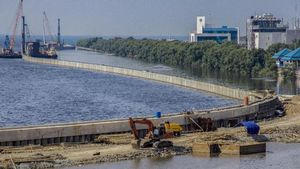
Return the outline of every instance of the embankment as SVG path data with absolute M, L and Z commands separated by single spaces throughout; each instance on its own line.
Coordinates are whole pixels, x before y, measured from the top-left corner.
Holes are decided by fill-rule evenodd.
M 63 142 L 88 142 L 94 140 L 98 135 L 103 134 L 119 133 L 131 131 L 130 130 L 127 119 L 119 119 L 121 120 L 97 121 L 77 123 L 60 124 L 37 126 L 10 128 L 4 128 L 0 129 L 0 146 L 13 146 L 33 144 L 39 144 L 44 145 L 51 144 L 55 144 Z M 239 105 L 231 107 L 222 108 L 207 110 L 203 110 L 192 112 L 186 112 L 170 115 L 166 115 L 159 119 L 155 118 L 151 119 L 156 126 L 164 121 L 170 121 L 178 123 L 186 129 L 191 125 L 190 117 L 191 118 L 195 119 L 199 117 L 209 118 L 213 119 L 215 127 L 229 126 L 232 122 L 237 123 L 243 120 L 255 120 L 273 116 L 276 108 L 279 104 L 279 101 L 277 97 L 269 97 L 253 102 L 248 105 Z M 202 82 L 171 76 L 142 71 L 112 67 L 108 66 L 82 63 L 48 59 L 34 58 L 27 56 L 23 56 L 23 59 L 27 61 L 42 64 L 48 64 L 57 66 L 61 66 L 113 73 L 159 81 L 173 84 L 195 89 L 202 90 L 222 95 L 233 98 L 240 99 L 253 93 L 250 92 Z M 139 129 L 144 129 L 144 127 L 138 126 Z
M 141 78 L 168 83 L 185 87 L 204 91 L 236 99 L 242 100 L 245 96 L 249 96 L 252 101 L 256 100 L 255 97 L 250 96 L 256 95 L 252 92 L 240 89 L 232 88 L 214 84 L 188 79 L 183 78 L 179 77 L 160 74 L 144 71 L 116 67 L 101 65 L 93 64 L 76 62 L 59 60 L 46 59 L 36 58 L 25 56 L 23 56 L 23 59 L 30 62 L 42 64 L 47 64 L 66 67 L 78 68 L 111 73 Z
M 94 140 L 98 135 L 105 134 L 128 132 L 131 130 L 128 123 L 128 119 L 122 119 L 118 120 L 102 121 L 97 121 L 77 123 L 58 124 L 26 127 L 10 128 L 4 128 L 0 129 L 0 146 L 15 146 L 33 144 L 40 144 L 44 145 L 65 142 L 89 142 Z M 190 127 L 190 118 L 195 119 L 199 117 L 212 118 L 216 127 L 227 126 L 233 121 L 237 123 L 244 120 L 255 120 L 273 116 L 278 103 L 278 97 L 272 97 L 247 106 L 238 106 L 229 108 L 225 108 L 213 110 L 205 110 L 186 113 L 187 112 L 174 115 L 167 115 L 160 118 L 150 118 L 154 125 L 158 125 L 165 121 L 171 121 L 179 124 L 186 128 Z M 145 126 L 138 126 L 139 129 L 145 129 Z

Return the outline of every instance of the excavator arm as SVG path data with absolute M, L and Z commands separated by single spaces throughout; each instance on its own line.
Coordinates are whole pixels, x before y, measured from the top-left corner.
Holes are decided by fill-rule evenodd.
M 147 134 L 151 140 L 153 137 L 153 132 L 154 126 L 152 122 L 150 120 L 146 119 L 135 119 L 129 118 L 129 124 L 131 128 L 133 134 L 136 140 L 140 139 L 138 135 L 138 132 L 136 128 L 136 124 L 143 124 L 148 126 L 148 129 Z

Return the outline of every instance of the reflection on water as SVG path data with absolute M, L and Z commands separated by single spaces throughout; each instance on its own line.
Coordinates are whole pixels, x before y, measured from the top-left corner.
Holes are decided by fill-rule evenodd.
M 237 156 L 209 157 L 202 157 L 189 155 L 183 156 L 176 156 L 172 158 L 164 159 L 154 159 L 148 158 L 136 160 L 116 162 L 114 163 L 105 163 L 101 164 L 78 167 L 65 168 L 68 169 L 128 169 L 196 169 L 200 168 L 215 169 L 261 169 L 265 168 L 280 169 L 294 169 L 299 168 L 300 164 L 300 144 L 289 144 L 267 143 L 267 153 L 243 156 Z
M 276 80 L 259 78 L 254 78 L 252 79 L 246 76 L 242 76 L 235 74 L 230 73 L 222 72 L 199 70 L 185 70 L 175 67 L 171 67 L 164 65 L 160 64 L 148 63 L 142 61 L 129 58 L 119 57 L 111 55 L 85 51 L 77 50 L 71 50 L 67 51 L 59 51 L 59 59 L 63 60 L 76 61 L 88 63 L 92 63 L 133 69 L 149 71 L 157 73 L 165 74 L 182 77 L 194 79 L 207 82 L 240 88 L 252 90 L 261 90 L 268 89 L 277 91 L 281 94 L 293 94 L 300 93 L 300 82 L 296 83 L 295 81 L 281 81 L 277 84 Z
M 277 81 L 276 89 L 276 93 L 281 94 L 289 95 L 300 94 L 300 79 L 292 80 L 283 80 L 283 79 L 279 77 Z

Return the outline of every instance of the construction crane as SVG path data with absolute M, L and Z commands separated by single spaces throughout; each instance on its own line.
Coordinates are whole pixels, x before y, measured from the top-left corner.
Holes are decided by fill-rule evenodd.
M 9 49 L 10 47 L 10 40 L 8 35 L 6 35 L 5 38 L 4 45 L 4 49 Z
M 45 11 L 43 13 L 43 29 L 44 33 L 43 38 L 44 44 L 46 44 L 46 38 L 45 36 L 46 32 L 46 28 L 49 36 L 50 36 L 50 40 L 51 42 L 55 42 L 55 39 L 51 31 L 51 30 L 48 18 Z
M 25 24 L 26 35 L 27 37 L 26 38 L 30 41 L 32 41 L 31 36 L 30 30 L 29 29 L 28 24 Z
M 18 25 L 21 17 L 23 13 L 23 0 L 20 0 L 19 5 L 18 3 L 17 11 L 15 16 L 15 20 L 13 21 L 15 21 L 13 25 L 13 32 L 11 36 L 10 41 L 9 49 L 12 50 L 13 50 L 15 43 L 15 39 Z

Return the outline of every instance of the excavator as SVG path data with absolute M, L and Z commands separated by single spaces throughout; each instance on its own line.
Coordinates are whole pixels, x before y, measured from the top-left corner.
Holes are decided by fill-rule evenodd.
M 170 141 L 164 139 L 166 139 L 174 137 L 178 137 L 180 136 L 182 131 L 182 127 L 179 124 L 175 123 L 171 123 L 167 121 L 161 124 L 157 127 L 152 123 L 152 121 L 145 118 L 141 119 L 137 119 L 129 118 L 129 124 L 130 126 L 135 139 L 131 142 L 133 148 L 137 149 L 142 148 L 150 148 L 148 147 L 161 148 L 172 147 L 173 145 L 174 144 Z M 136 127 L 136 124 L 148 125 L 147 133 L 143 140 L 140 136 Z

